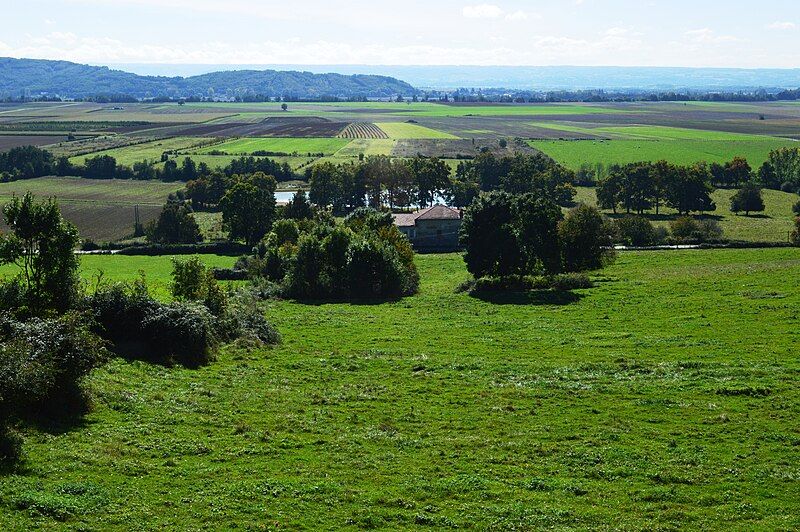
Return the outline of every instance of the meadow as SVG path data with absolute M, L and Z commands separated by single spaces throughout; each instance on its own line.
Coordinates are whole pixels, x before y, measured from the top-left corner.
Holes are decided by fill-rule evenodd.
M 208 142 L 214 139 L 191 137 L 176 137 L 137 144 L 114 149 L 96 152 L 86 155 L 73 157 L 69 160 L 74 164 L 83 164 L 87 158 L 106 155 L 114 157 L 118 164 L 131 166 L 135 163 L 145 161 L 156 162 L 160 161 L 163 153 L 169 151 L 185 150 Z
M 453 291 L 468 276 L 459 254 L 418 256 L 422 285 L 418 296 L 380 305 L 270 302 L 266 313 L 283 334 L 283 345 L 269 349 L 226 348 L 212 365 L 195 371 L 114 360 L 91 375 L 95 409 L 81 424 L 47 430 L 27 429 L 23 467 L 0 475 L 0 526 L 4 529 L 317 529 L 410 528 L 696 530 L 788 530 L 800 528 L 800 435 L 795 424 L 800 403 L 797 314 L 800 252 L 794 249 L 626 253 L 596 277 L 597 287 L 572 294 L 534 293 L 479 299 Z M 137 267 L 147 268 L 149 281 L 166 284 L 170 258 L 86 257 L 84 270 L 103 268 L 116 278 L 135 277 Z
M 706 213 L 704 217 L 718 222 L 724 233 L 724 238 L 756 242 L 788 242 L 790 233 L 794 228 L 795 217 L 792 208 L 800 199 L 797 194 L 765 189 L 762 192 L 766 210 L 762 213 L 753 213 L 749 216 L 730 212 L 730 200 L 736 191 L 731 189 L 717 189 L 710 195 L 718 208 L 714 211 Z M 657 217 L 653 211 L 645 214 L 656 226 L 668 227 L 669 223 L 678 215 L 673 209 L 662 207 Z M 575 201 L 597 206 L 597 198 L 595 188 L 579 187 Z M 623 216 L 624 211 L 618 210 L 619 214 L 614 216 L 610 210 L 604 212 L 613 217 Z
M 458 139 L 456 136 L 412 123 L 396 122 L 383 122 L 375 124 L 379 127 L 392 139 Z

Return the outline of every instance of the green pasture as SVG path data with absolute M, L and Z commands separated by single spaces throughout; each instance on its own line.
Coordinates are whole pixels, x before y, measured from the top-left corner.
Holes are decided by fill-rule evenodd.
M 0 527 L 6 530 L 255 529 L 448 529 L 793 530 L 800 527 L 800 448 L 796 423 L 800 402 L 797 318 L 800 251 L 793 249 L 626 253 L 597 276 L 597 287 L 568 294 L 539 293 L 477 298 L 453 291 L 468 276 L 459 254 L 418 256 L 422 285 L 418 296 L 384 304 L 270 302 L 265 312 L 283 334 L 283 345 L 264 349 L 242 346 L 223 350 L 214 364 L 196 371 L 114 360 L 90 376 L 94 410 L 80 423 L 56 429 L 25 428 L 25 465 L 0 475 Z M 102 268 L 111 279 L 135 278 L 141 268 L 162 294 L 169 281 L 170 258 L 88 257 L 83 262 L 86 276 Z M 208 264 L 230 264 L 232 259 L 206 258 Z
M 730 212 L 730 199 L 736 191 L 729 189 L 718 189 L 711 194 L 717 207 L 715 211 L 705 214 L 709 218 L 717 220 L 724 232 L 724 237 L 729 239 L 762 242 L 788 242 L 789 234 L 794 228 L 795 217 L 791 207 L 800 200 L 797 194 L 765 189 L 763 195 L 766 210 L 762 213 L 753 213 L 749 216 Z M 669 222 L 677 216 L 674 210 L 662 207 L 658 217 L 653 211 L 646 214 L 656 225 L 668 226 Z M 597 201 L 594 188 L 578 187 L 577 202 L 596 205 Z M 619 216 L 625 212 L 620 210 Z

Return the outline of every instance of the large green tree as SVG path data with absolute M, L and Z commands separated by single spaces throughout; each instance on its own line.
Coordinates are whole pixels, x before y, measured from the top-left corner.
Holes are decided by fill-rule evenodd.
M 259 172 L 249 176 L 233 177 L 233 185 L 227 192 L 220 202 L 223 218 L 223 224 L 232 240 L 243 240 L 249 245 L 255 245 L 269 232 L 275 219 L 276 209 L 275 193 L 277 184 L 274 177 Z
M 63 312 L 71 308 L 77 298 L 79 282 L 78 268 L 80 259 L 73 253 L 79 242 L 78 230 L 62 218 L 58 205 L 52 198 L 42 202 L 36 202 L 31 194 L 27 193 L 22 198 L 13 197 L 3 209 L 4 220 L 11 231 L 0 236 L 0 264 L 15 264 L 21 269 L 18 280 L 23 290 L 24 301 L 30 314 L 39 315 L 49 310 Z

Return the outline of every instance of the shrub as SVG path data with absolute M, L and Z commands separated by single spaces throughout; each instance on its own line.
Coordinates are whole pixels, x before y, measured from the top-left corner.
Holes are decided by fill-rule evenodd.
M 141 323 L 142 334 L 147 340 L 151 355 L 167 364 L 178 363 L 190 368 L 196 368 L 209 363 L 213 358 L 213 350 L 217 342 L 214 332 L 214 318 L 205 306 L 193 303 L 176 302 L 168 305 L 155 305 Z
M 173 258 L 173 270 L 172 274 L 173 280 L 171 287 L 172 295 L 177 299 L 183 301 L 193 301 L 201 303 L 215 316 L 221 316 L 225 311 L 227 300 L 226 295 L 218 283 L 213 272 L 206 267 L 199 257 L 193 257 L 186 261 L 182 261 Z
M 800 216 L 800 200 L 793 205 L 793 213 L 798 216 Z
M 795 246 L 800 246 L 800 217 L 795 219 L 795 227 L 791 235 L 791 241 Z
M 564 270 L 572 272 L 598 269 L 614 259 L 613 240 L 613 226 L 605 216 L 595 207 L 581 205 L 568 213 L 563 221 L 559 223 L 558 231 L 562 252 Z
M 278 344 L 280 340 L 280 334 L 267 320 L 262 309 L 258 306 L 258 300 L 251 291 L 239 290 L 229 300 L 229 305 L 226 313 L 217 326 L 221 340 L 230 341 L 243 339 L 266 344 Z
M 553 275 L 537 276 L 509 275 L 500 277 L 483 277 L 479 279 L 467 281 L 458 287 L 457 292 L 481 293 L 486 292 L 522 292 L 536 290 L 549 290 L 563 292 L 579 289 L 593 288 L 593 283 L 585 273 L 566 273 Z
M 0 324 L 0 372 L 3 382 L 0 394 L 4 409 L 35 420 L 82 414 L 88 409 L 88 399 L 82 387 L 82 379 L 106 359 L 107 353 L 101 340 L 94 334 L 85 318 L 77 313 L 70 313 L 55 319 L 31 319 L 26 322 L 18 322 L 6 315 Z
M 681 216 L 671 221 L 669 225 L 672 237 L 678 241 L 685 241 L 693 239 L 699 230 L 699 223 L 694 218 L 687 216 Z
M 201 231 L 192 213 L 191 209 L 187 206 L 175 203 L 168 203 L 164 207 L 158 218 L 149 224 L 146 231 L 147 239 L 150 243 L 165 244 L 194 244 L 202 241 Z
M 652 223 L 646 218 L 642 216 L 625 216 L 615 221 L 614 226 L 618 241 L 623 244 L 638 247 L 652 246 L 660 243 L 659 237 L 660 237 Z

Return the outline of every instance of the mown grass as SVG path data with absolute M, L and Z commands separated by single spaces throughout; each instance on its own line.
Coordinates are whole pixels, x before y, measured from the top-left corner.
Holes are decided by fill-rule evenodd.
M 392 139 L 457 139 L 458 137 L 444 132 L 410 123 L 398 122 L 384 122 L 375 124 L 381 129 Z
M 459 255 L 417 257 L 423 282 L 419 296 L 381 305 L 270 303 L 267 313 L 283 334 L 282 346 L 261 350 L 227 349 L 212 366 L 194 371 L 114 361 L 92 375 L 96 408 L 83 424 L 53 435 L 28 429 L 24 468 L 0 478 L 0 526 L 6 529 L 234 529 L 479 528 L 527 530 L 553 528 L 790 530 L 800 527 L 800 459 L 797 310 L 800 300 L 795 281 L 800 273 L 800 250 L 787 249 L 629 253 L 603 272 L 597 287 L 568 297 L 543 294 L 480 300 L 453 291 L 468 276 Z
M 795 217 L 792 207 L 800 198 L 797 194 L 765 189 L 762 191 L 766 210 L 762 213 L 751 213 L 750 217 L 743 213 L 737 214 L 730 212 L 730 200 L 736 191 L 731 189 L 717 189 L 711 195 L 717 207 L 716 211 L 704 214 L 707 217 L 717 221 L 724 232 L 724 238 L 756 242 L 788 242 L 789 234 L 794 228 Z M 672 209 L 662 207 L 658 216 L 652 211 L 645 214 L 656 226 L 667 226 L 678 214 Z M 596 205 L 597 201 L 595 188 L 578 187 L 577 202 Z M 623 215 L 624 211 L 618 209 L 619 215 Z M 606 211 L 610 216 L 612 211 Z
M 199 154 L 207 154 L 213 151 L 220 151 L 235 155 L 245 155 L 260 151 L 291 154 L 295 153 L 304 154 L 309 153 L 331 155 L 348 144 L 349 139 L 331 138 L 242 138 L 227 141 L 198 151 Z

